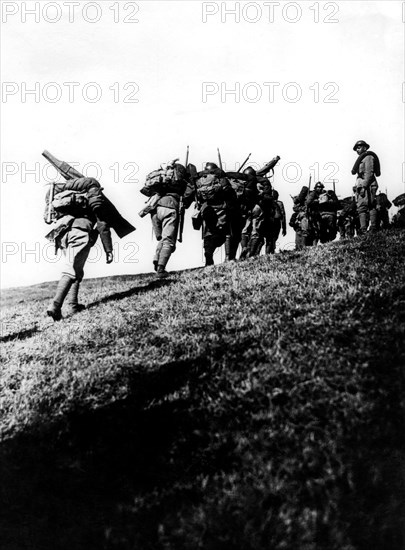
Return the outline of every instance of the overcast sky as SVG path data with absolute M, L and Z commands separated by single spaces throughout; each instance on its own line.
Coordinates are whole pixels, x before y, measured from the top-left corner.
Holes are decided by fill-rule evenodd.
M 41 155 L 45 148 L 101 182 L 107 195 L 138 230 L 121 241 L 115 236 L 115 262 L 107 267 L 100 245 L 93 251 L 85 270 L 86 277 L 151 272 L 154 247 L 149 217 L 138 218 L 145 199 L 139 192 L 146 175 L 164 162 L 177 157 L 184 163 L 187 144 L 190 148 L 190 160 L 200 169 L 205 161 L 217 161 L 218 146 L 227 169 L 236 169 L 248 154 L 258 167 L 278 154 L 282 158 L 276 169 L 274 183 L 290 217 L 292 209 L 291 197 L 308 181 L 310 174 L 331 189 L 334 178 L 339 197 L 349 196 L 355 178 L 350 174 L 357 155 L 351 150 L 356 140 L 365 139 L 379 156 L 383 172 L 378 184 L 392 198 L 404 191 L 404 3 L 400 1 L 278 2 L 211 2 L 207 1 L 33 2 L 2 1 L 1 74 L 2 78 L 1 203 L 1 282 L 3 287 L 26 285 L 59 278 L 61 265 L 44 236 L 49 229 L 42 221 L 46 183 L 57 177 Z M 203 265 L 201 234 L 191 229 L 188 211 L 183 241 L 168 264 L 169 271 Z M 293 247 L 294 233 L 290 228 L 280 247 Z

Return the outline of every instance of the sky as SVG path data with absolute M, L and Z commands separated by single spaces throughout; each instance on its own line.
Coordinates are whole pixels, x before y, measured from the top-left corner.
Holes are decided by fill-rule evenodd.
M 356 140 L 365 139 L 381 159 L 380 189 L 392 199 L 405 191 L 404 46 L 405 3 L 401 1 L 265 2 L 127 1 L 1 1 L 1 244 L 0 281 L 3 288 L 28 285 L 59 279 L 62 262 L 44 236 L 49 230 L 42 220 L 47 184 L 59 177 L 41 154 L 45 149 L 101 182 L 105 193 L 137 230 L 120 241 L 114 233 L 115 262 L 107 266 L 100 243 L 92 251 L 85 269 L 85 277 L 151 272 L 155 244 L 149 216 L 137 216 L 146 199 L 139 192 L 147 174 L 175 157 L 184 162 L 188 144 L 190 159 L 200 170 L 206 161 L 217 162 L 217 146 L 227 170 L 236 170 L 250 152 L 252 166 L 261 166 L 278 154 L 281 158 L 274 175 L 274 188 L 278 190 L 289 217 L 292 212 L 292 198 L 311 177 L 332 189 L 334 179 L 338 196 L 349 196 L 355 179 L 350 173 L 357 156 L 352 149 Z M 201 234 L 191 229 L 191 210 L 187 211 L 184 235 L 168 265 L 169 271 L 204 265 Z M 286 236 L 279 241 L 278 249 L 292 249 L 295 235 L 290 227 Z M 223 260 L 223 250 L 216 252 L 215 263 Z

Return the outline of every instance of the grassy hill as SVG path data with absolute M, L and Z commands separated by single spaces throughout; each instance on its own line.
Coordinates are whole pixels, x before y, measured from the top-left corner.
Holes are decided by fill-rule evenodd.
M 55 285 L 49 284 L 5 291 L 2 298 L 2 364 L 0 374 L 0 497 L 0 546 L 2 550 L 124 549 L 129 550 L 401 550 L 404 544 L 404 419 L 405 307 L 404 232 L 392 231 L 302 251 L 172 274 L 169 280 L 156 282 L 152 274 L 88 280 L 83 283 L 82 300 L 89 308 L 76 316 L 54 323 L 43 315 Z

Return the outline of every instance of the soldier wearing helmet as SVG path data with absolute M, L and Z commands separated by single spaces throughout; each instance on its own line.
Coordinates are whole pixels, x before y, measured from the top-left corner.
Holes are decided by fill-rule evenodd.
M 378 187 L 378 183 L 376 177 L 379 177 L 381 173 L 379 160 L 376 154 L 369 150 L 370 145 L 363 140 L 359 140 L 353 145 L 353 150 L 357 153 L 358 157 L 352 169 L 352 174 L 357 175 L 356 184 L 356 203 L 360 224 L 360 233 L 365 234 L 367 230 L 376 231 L 378 218 L 376 206 L 376 195 Z

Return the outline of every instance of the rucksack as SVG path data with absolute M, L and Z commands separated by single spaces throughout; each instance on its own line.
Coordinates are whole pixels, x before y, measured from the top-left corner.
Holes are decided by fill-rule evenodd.
M 46 206 L 44 216 L 45 222 L 48 224 L 67 215 L 77 217 L 85 215 L 88 210 L 89 203 L 86 192 L 80 192 L 70 189 L 66 190 L 64 184 L 53 184 L 53 195 L 51 204 L 49 204 L 51 197 L 51 193 L 49 190 L 46 196 Z
M 219 176 L 213 173 L 204 173 L 200 175 L 196 183 L 198 195 L 199 202 L 207 202 L 219 199 L 222 192 L 222 188 Z
M 273 215 L 274 219 L 282 219 L 282 213 L 280 205 L 278 201 L 274 201 L 274 213 Z
M 147 175 L 143 188 L 141 189 L 141 193 L 147 196 L 150 196 L 155 193 L 164 193 L 167 191 L 173 191 L 171 188 L 175 185 L 176 187 L 176 182 L 185 181 L 187 177 L 186 169 L 180 164 L 176 164 L 163 167 L 153 171 Z

